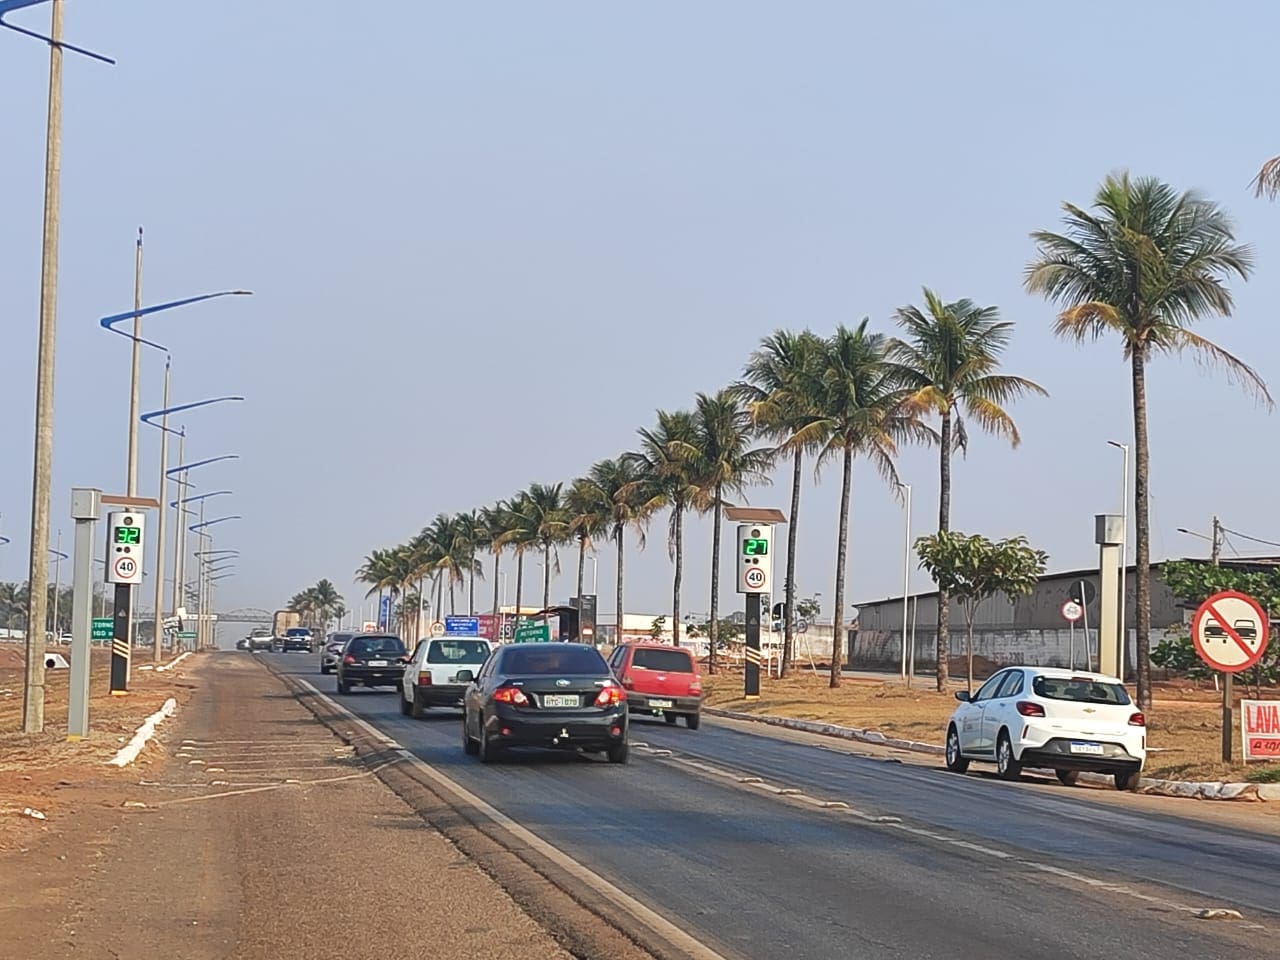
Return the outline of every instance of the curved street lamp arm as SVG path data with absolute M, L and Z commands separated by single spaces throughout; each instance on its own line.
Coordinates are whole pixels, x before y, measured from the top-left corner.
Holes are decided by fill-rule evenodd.
M 142 422 L 150 424 L 153 419 L 162 416 L 226 401 L 242 401 L 246 398 L 240 396 L 224 396 L 195 402 L 184 404 L 142 414 L 139 418 Z
M 0 26 L 26 36 L 34 38 L 51 45 L 60 47 L 112 65 L 116 63 L 114 59 L 62 41 L 55 42 L 52 38 L 25 28 L 19 27 L 4 20 L 5 14 L 25 7 L 32 6 L 47 0 L 0 0 Z
M 140 317 L 174 308 L 225 296 L 240 295 L 251 295 L 253 291 L 239 290 L 232 290 L 201 295 L 108 316 L 100 319 L 100 325 L 105 329 L 111 329 L 114 324 L 127 320 Z

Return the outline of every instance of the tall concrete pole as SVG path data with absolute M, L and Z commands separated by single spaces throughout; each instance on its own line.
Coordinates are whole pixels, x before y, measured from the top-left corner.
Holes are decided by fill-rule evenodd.
M 159 500 L 156 561 L 154 568 L 156 577 L 153 628 L 153 659 L 158 662 L 162 657 L 162 648 L 164 613 L 164 582 L 167 509 L 167 452 L 170 445 L 166 413 L 161 419 L 161 439 L 159 475 Z M 169 403 L 171 358 L 166 354 L 163 388 L 163 409 L 168 409 Z
M 44 210 L 33 476 L 26 638 L 26 669 L 23 710 L 23 729 L 27 734 L 44 731 L 45 629 L 47 601 L 47 565 L 51 490 L 58 242 L 60 189 L 61 122 L 63 0 L 52 0 Z
M 132 330 L 133 341 L 132 346 L 131 386 L 129 414 L 127 480 L 127 495 L 132 497 L 137 495 L 138 430 L 140 406 L 141 317 L 135 314 Z M 142 264 L 143 230 L 139 227 L 135 250 L 134 311 L 142 311 Z
M 184 470 L 177 485 L 176 500 L 178 501 L 176 509 L 175 551 L 173 573 L 173 598 L 170 614 L 176 617 L 178 607 L 185 607 L 186 601 L 183 579 L 185 574 L 184 561 L 186 522 L 186 506 L 181 502 L 185 497 L 187 488 L 185 483 L 186 475 Z M 178 464 L 185 464 L 185 426 L 179 434 L 179 443 Z M 162 495 L 162 511 L 169 508 Z

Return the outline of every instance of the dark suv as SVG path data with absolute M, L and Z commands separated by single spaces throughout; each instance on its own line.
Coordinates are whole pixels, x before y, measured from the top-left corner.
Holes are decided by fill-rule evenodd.
M 309 628 L 287 628 L 281 642 L 281 652 L 298 652 L 315 653 L 313 633 Z
M 406 664 L 409 658 L 405 646 L 398 636 L 387 634 L 361 634 L 351 638 L 347 643 L 337 664 L 337 688 L 339 693 L 348 694 L 354 685 L 398 687 L 401 682 Z

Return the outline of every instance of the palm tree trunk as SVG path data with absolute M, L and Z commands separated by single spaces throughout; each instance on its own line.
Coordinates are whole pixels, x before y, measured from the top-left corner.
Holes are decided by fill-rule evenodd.
M 616 531 L 617 553 L 616 600 L 616 631 L 615 646 L 623 642 L 624 594 L 624 527 L 619 525 Z
M 716 652 L 718 636 L 718 610 L 719 568 L 721 548 L 722 486 L 718 484 L 715 493 L 711 585 L 709 639 L 709 653 L 708 668 L 710 673 L 716 673 Z
M 474 552 L 469 555 L 470 562 L 469 564 L 470 578 L 468 600 L 468 616 L 475 615 L 476 611 L 475 602 L 475 591 L 476 561 Z
M 551 546 L 547 542 L 544 546 L 544 561 L 543 565 L 544 573 L 544 585 L 543 610 L 549 609 L 550 569 Z
M 972 697 L 973 669 L 973 623 L 976 612 L 976 605 L 971 609 L 966 609 L 966 623 L 967 627 L 966 646 L 966 659 L 967 663 L 966 674 L 966 688 Z
M 833 688 L 840 687 L 843 634 L 843 614 L 851 487 L 853 451 L 847 446 L 844 454 L 839 524 L 833 620 L 833 636 L 829 686 Z
M 786 607 L 784 619 L 784 641 L 782 659 L 780 666 L 780 677 L 786 676 L 793 654 L 793 624 L 795 620 L 795 561 L 798 518 L 802 477 L 803 452 L 797 449 L 794 456 L 793 479 L 788 536 L 788 548 L 784 592 L 784 598 Z
M 678 506 L 673 508 L 675 551 L 675 566 L 673 582 L 673 615 L 672 632 L 674 645 L 680 645 L 680 603 L 682 579 L 683 544 L 683 508 Z
M 514 623 L 518 624 L 522 607 L 523 569 L 523 550 L 517 550 L 517 582 L 515 596 L 515 600 Z
M 449 576 L 449 605 L 450 615 L 456 615 L 455 581 L 455 580 L 451 572 Z
M 1149 445 L 1145 380 L 1145 358 L 1142 349 L 1135 349 L 1131 359 L 1135 438 L 1135 531 L 1136 535 L 1135 578 L 1136 584 L 1135 599 L 1137 616 L 1136 627 L 1136 673 L 1138 702 L 1141 709 L 1148 713 L 1152 708 L 1150 662 L 1150 630 L 1151 622 L 1150 597 L 1149 454 Z
M 443 609 L 443 591 L 444 587 L 443 574 L 441 571 L 437 571 L 434 581 L 435 595 L 435 606 L 433 612 L 433 622 L 442 619 Z
M 492 619 L 495 635 L 493 639 L 498 642 L 501 638 L 500 602 L 499 595 L 500 569 L 500 551 L 494 550 L 494 563 Z
M 577 577 L 577 595 L 580 604 L 583 591 L 584 576 L 585 554 L 586 545 L 587 541 L 585 537 L 579 537 L 579 551 Z
M 940 475 L 939 532 L 949 531 L 951 486 L 951 463 L 953 426 L 951 414 L 949 410 L 942 415 L 940 446 Z M 939 589 L 937 598 L 936 675 L 936 689 L 940 692 L 945 691 L 949 677 L 949 595 L 945 590 Z

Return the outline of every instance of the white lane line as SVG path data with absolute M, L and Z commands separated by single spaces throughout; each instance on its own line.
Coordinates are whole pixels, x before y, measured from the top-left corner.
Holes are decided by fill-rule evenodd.
M 617 887 L 451 779 L 426 763 L 375 727 L 320 691 L 305 679 L 293 678 L 329 706 L 338 711 L 387 746 L 397 748 L 400 756 L 422 775 L 509 832 L 515 839 L 545 857 L 561 869 L 686 953 L 693 960 L 727 960 L 719 954 L 642 903 L 621 891 Z

